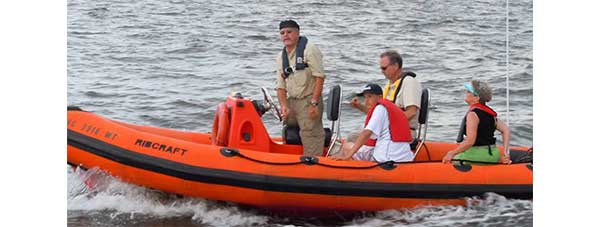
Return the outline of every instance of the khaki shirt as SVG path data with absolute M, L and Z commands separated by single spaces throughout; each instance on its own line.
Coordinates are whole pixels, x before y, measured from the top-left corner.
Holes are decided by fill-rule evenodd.
M 418 119 L 421 101 L 422 89 L 419 82 L 415 78 L 411 76 L 407 76 L 402 82 L 400 89 L 396 97 L 395 104 L 404 110 L 405 107 L 414 105 L 419 109 L 416 114 L 413 118 L 409 120 L 410 128 L 413 129 L 417 129 L 418 125 Z M 412 136 L 416 137 L 414 130 L 411 130 Z M 392 90 L 390 87 L 390 94 Z
M 300 99 L 312 95 L 315 84 L 315 77 L 320 77 L 325 79 L 324 70 L 321 51 L 313 44 L 309 40 L 304 51 L 304 62 L 309 65 L 307 68 L 295 72 L 289 75 L 287 79 L 284 79 L 282 65 L 282 54 L 280 50 L 276 60 L 277 64 L 276 89 L 286 89 L 288 97 Z M 291 66 L 295 67 L 295 62 L 296 54 L 294 49 L 288 55 L 288 60 Z

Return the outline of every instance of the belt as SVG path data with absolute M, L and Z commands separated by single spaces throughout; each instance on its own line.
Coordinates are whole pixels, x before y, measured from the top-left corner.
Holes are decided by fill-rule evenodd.
M 287 97 L 290 99 L 300 100 L 308 98 L 312 96 L 312 94 L 299 98 L 297 97 Z
M 312 96 L 312 94 L 302 97 L 288 97 L 289 99 L 300 100 L 308 98 Z

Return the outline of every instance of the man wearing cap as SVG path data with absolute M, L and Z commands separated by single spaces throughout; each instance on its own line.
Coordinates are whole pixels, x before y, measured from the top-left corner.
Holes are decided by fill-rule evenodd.
M 322 155 L 325 140 L 325 136 L 322 121 L 323 104 L 322 95 L 323 86 L 325 77 L 321 51 L 311 42 L 305 37 L 299 34 L 300 27 L 294 20 L 284 20 L 279 25 L 280 38 L 284 45 L 283 50 L 278 54 L 277 59 L 276 91 L 281 107 L 281 113 L 285 125 L 298 125 L 300 129 L 300 137 L 303 145 L 304 155 L 317 156 Z
M 416 129 L 418 126 L 418 117 L 420 106 L 422 89 L 420 84 L 413 72 L 404 72 L 403 67 L 403 62 L 402 58 L 398 52 L 394 50 L 388 50 L 380 54 L 380 68 L 386 79 L 388 80 L 383 90 L 383 98 L 384 98 L 394 103 L 403 110 L 410 123 L 411 132 L 413 136 L 416 136 Z M 353 99 L 351 104 L 354 107 L 365 113 L 370 109 L 359 103 L 358 99 Z
M 331 158 L 337 160 L 347 160 L 351 158 L 357 160 L 363 160 L 379 162 L 392 161 L 400 162 L 403 161 L 412 161 L 414 156 L 410 148 L 410 143 L 412 139 L 407 118 L 402 112 L 400 108 L 390 101 L 383 98 L 383 92 L 380 86 L 376 84 L 367 84 L 357 96 L 365 96 L 365 106 L 369 107 L 363 130 L 353 144 L 345 144 L 341 155 Z

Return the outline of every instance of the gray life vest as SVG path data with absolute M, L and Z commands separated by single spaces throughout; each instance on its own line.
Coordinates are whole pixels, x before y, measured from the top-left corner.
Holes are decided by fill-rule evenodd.
M 284 78 L 286 78 L 292 73 L 298 70 L 302 70 L 309 66 L 304 62 L 304 51 L 308 41 L 306 37 L 300 35 L 298 43 L 296 47 L 296 55 L 295 68 L 290 67 L 290 65 L 287 54 L 286 47 L 283 47 L 282 54 L 282 68 L 284 76 Z

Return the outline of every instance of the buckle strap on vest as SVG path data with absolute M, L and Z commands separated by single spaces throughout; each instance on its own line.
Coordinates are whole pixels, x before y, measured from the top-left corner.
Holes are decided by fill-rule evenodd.
M 466 115 L 461 122 L 461 124 L 458 135 L 456 141 L 458 143 L 460 143 L 464 141 L 464 137 L 466 134 Z M 491 143 L 488 145 L 493 145 L 497 143 L 496 137 L 492 137 L 491 139 Z M 474 146 L 477 146 L 484 145 L 486 144 L 474 144 Z M 491 151 L 490 152 L 491 154 Z
M 290 65 L 287 54 L 286 47 L 283 47 L 282 54 L 282 68 L 285 80 L 291 73 L 293 73 L 298 70 L 302 70 L 309 66 L 304 62 L 304 51 L 308 41 L 306 37 L 302 36 L 300 36 L 298 43 L 296 47 L 296 56 L 295 67 L 290 67 Z
M 393 92 L 393 96 L 392 100 L 389 100 L 393 103 L 395 103 L 396 99 L 401 87 L 402 87 L 403 80 L 408 76 L 410 76 L 414 78 L 416 77 L 416 74 L 414 72 L 408 71 L 407 72 L 403 72 L 402 76 L 400 80 L 400 82 Z M 406 110 L 404 108 L 400 108 L 404 111 Z M 388 92 L 390 92 L 389 90 Z

